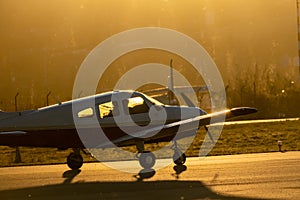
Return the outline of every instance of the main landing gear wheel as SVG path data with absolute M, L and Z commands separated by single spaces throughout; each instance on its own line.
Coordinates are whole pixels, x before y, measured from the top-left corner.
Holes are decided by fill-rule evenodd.
M 80 169 L 83 164 L 83 159 L 81 155 L 79 154 L 77 154 L 73 152 L 72 153 L 71 152 L 67 158 L 67 163 L 68 167 L 72 169 L 72 170 L 76 170 Z
M 186 157 L 185 153 L 183 153 L 180 151 L 176 150 L 174 153 L 173 158 L 174 163 L 178 166 L 179 166 L 183 165 L 186 161 Z
M 141 166 L 145 169 L 151 169 L 155 164 L 156 160 L 155 155 L 151 152 L 144 152 L 140 154 L 139 158 L 139 162 Z

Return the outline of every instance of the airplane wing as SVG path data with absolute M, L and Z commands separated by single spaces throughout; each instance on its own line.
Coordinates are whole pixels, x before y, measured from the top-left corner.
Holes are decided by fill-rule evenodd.
M 174 127 L 178 127 L 183 125 L 185 127 L 181 130 L 185 132 L 196 130 L 195 129 L 195 123 L 199 123 L 198 128 L 202 126 L 205 126 L 211 124 L 211 119 L 216 119 L 212 122 L 215 123 L 221 122 L 224 116 L 226 120 L 243 115 L 251 114 L 257 112 L 257 109 L 248 107 L 237 107 L 239 108 L 228 109 L 221 111 L 199 116 L 192 118 L 179 121 L 168 124 L 158 126 L 148 129 L 134 133 L 129 136 L 129 135 L 124 136 L 113 141 L 111 141 L 112 143 L 117 144 L 125 142 L 133 139 L 134 138 L 147 138 L 153 135 L 153 133 L 156 133 L 163 129 L 168 129 Z M 102 144 L 97 147 L 99 148 L 103 148 L 107 146 L 110 146 L 110 144 Z
M 5 132 L 0 132 L 0 135 L 23 135 L 27 133 L 24 131 L 7 131 Z

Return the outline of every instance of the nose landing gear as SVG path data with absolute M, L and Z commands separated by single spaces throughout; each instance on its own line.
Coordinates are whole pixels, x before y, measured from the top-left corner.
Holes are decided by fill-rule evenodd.
M 177 142 L 175 141 L 173 141 L 174 144 L 172 148 L 174 151 L 173 157 L 173 161 L 175 165 L 179 166 L 183 165 L 186 161 L 186 157 L 185 153 L 182 152 L 177 146 Z
M 175 165 L 181 166 L 182 165 L 186 162 L 186 157 L 185 153 L 182 153 L 179 149 L 175 149 L 174 152 L 173 159 L 173 163 L 174 161 Z
M 186 157 L 185 153 L 182 152 L 177 146 L 176 140 L 175 142 L 174 140 L 174 145 L 172 149 L 174 150 L 173 159 L 173 161 L 175 165 L 173 168 L 173 169 L 175 172 L 174 176 L 178 179 L 180 174 L 188 169 L 187 168 L 185 165 L 184 165 L 186 161 Z

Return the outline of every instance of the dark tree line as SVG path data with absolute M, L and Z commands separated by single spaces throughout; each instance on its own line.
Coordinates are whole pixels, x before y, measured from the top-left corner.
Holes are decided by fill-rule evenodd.
M 249 69 L 238 70 L 233 78 L 229 82 L 226 88 L 227 95 L 227 99 L 229 107 L 240 106 L 252 106 L 257 108 L 260 110 L 257 114 L 258 117 L 267 118 L 290 117 L 299 117 L 300 111 L 299 103 L 300 101 L 300 89 L 299 80 L 295 80 L 291 75 L 291 73 L 276 71 L 274 65 L 264 66 L 263 67 L 256 64 L 252 67 L 247 68 Z

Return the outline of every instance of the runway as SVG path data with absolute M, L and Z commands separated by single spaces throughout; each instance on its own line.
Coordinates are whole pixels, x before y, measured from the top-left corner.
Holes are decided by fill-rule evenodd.
M 100 163 L 85 163 L 80 171 L 70 171 L 66 165 L 27 166 L 0 168 L 0 199 L 104 199 L 220 199 L 300 199 L 300 152 L 292 152 L 280 153 L 275 153 L 251 154 L 225 156 L 207 157 L 203 159 L 197 158 L 188 158 L 186 164 L 187 170 L 177 175 L 173 169 L 173 165 L 160 169 L 146 177 L 142 180 L 137 174 L 131 174 L 112 169 Z M 133 161 L 116 162 L 122 168 L 130 168 Z M 139 169 L 136 169 L 138 174 Z

